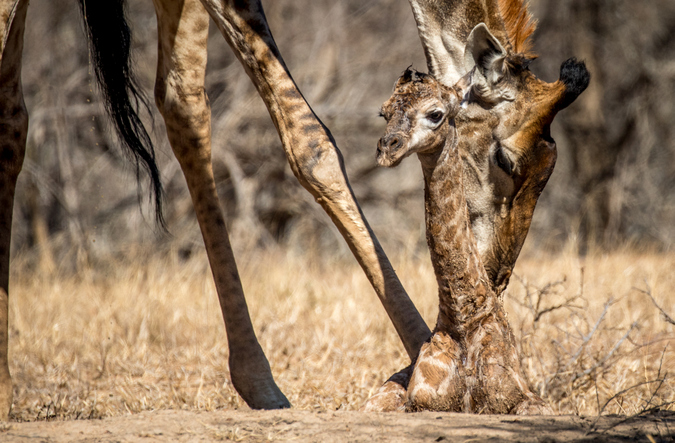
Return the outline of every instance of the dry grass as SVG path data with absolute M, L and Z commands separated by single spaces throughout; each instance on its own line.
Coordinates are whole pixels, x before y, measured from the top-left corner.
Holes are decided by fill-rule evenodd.
M 231 386 L 228 375 L 226 340 L 213 285 L 204 255 L 195 255 L 186 262 L 143 256 L 134 265 L 112 264 L 84 269 L 75 276 L 36 276 L 17 259 L 12 270 L 10 329 L 11 370 L 15 381 L 15 401 L 12 413 L 14 420 L 94 418 L 163 408 L 208 410 L 245 407 Z M 571 253 L 556 257 L 539 257 L 521 260 L 505 299 L 530 383 L 548 399 L 557 412 L 590 415 L 605 413 L 633 414 L 675 400 L 674 380 L 667 370 L 675 365 L 674 330 L 661 316 L 648 296 L 633 288 L 648 290 L 666 312 L 675 313 L 670 289 L 675 283 L 673 255 L 619 253 L 580 258 Z M 251 255 L 239 263 L 258 336 L 268 356 L 279 385 L 296 408 L 310 410 L 357 409 L 388 376 L 406 364 L 405 353 L 365 277 L 352 260 L 335 261 L 311 259 L 277 252 Z M 432 270 L 426 259 L 401 261 L 396 269 L 428 322 L 432 324 L 436 313 L 436 288 Z

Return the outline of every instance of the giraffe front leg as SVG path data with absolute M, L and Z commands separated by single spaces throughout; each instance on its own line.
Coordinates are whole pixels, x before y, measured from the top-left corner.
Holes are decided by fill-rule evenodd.
M 214 278 L 228 338 L 230 373 L 234 387 L 250 407 L 256 409 L 272 409 L 290 407 L 289 402 L 274 381 L 269 364 L 258 342 L 252 325 L 216 190 L 211 161 L 211 142 L 210 111 L 204 87 L 209 16 L 197 0 L 174 1 L 154 0 L 158 18 L 159 40 L 158 72 L 155 92 L 156 102 L 165 121 L 170 143 L 184 173 L 202 234 Z
M 0 421 L 6 421 L 11 408 L 13 396 L 12 380 L 9 370 L 8 347 L 8 320 L 9 298 L 8 294 L 10 245 L 13 205 L 16 182 L 23 163 L 28 125 L 28 116 L 24 103 L 20 77 L 21 73 L 21 57 L 23 46 L 23 32 L 28 1 L 1 1 L 0 6 L 0 41 L 5 44 L 1 48 L 0 71 Z
M 269 29 L 260 1 L 202 0 L 207 9 L 246 70 L 264 101 L 279 133 L 287 158 L 295 175 L 303 186 L 309 191 L 328 214 L 345 239 L 383 304 L 399 335 L 411 359 L 416 357 L 422 344 L 430 335 L 430 331 L 406 293 L 377 239 L 365 219 L 348 182 L 342 157 L 329 131 L 317 117 L 305 100 L 286 67 Z

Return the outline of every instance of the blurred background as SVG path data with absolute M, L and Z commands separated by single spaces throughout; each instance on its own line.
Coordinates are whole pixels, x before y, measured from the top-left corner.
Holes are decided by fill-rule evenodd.
M 585 60 L 594 77 L 588 90 L 570 107 L 557 117 L 552 131 L 559 150 L 558 163 L 537 208 L 524 254 L 534 250 L 556 252 L 571 245 L 581 253 L 629 246 L 667 251 L 675 240 L 675 138 L 673 133 L 675 78 L 675 2 L 668 0 L 531 0 L 531 10 L 540 23 L 534 38 L 539 58 L 530 68 L 545 81 L 556 81 L 560 64 L 571 56 Z M 32 0 L 28 15 L 23 70 L 24 95 L 31 116 L 26 159 L 17 190 L 11 250 L 42 270 L 75 270 L 83 262 L 106 256 L 124 256 L 140 244 L 185 259 L 203 247 L 182 173 L 172 155 L 159 114 L 144 115 L 155 141 L 166 194 L 167 235 L 156 229 L 145 179 L 138 190 L 134 169 L 121 155 L 100 103 L 89 64 L 86 42 L 75 0 Z M 410 8 L 405 0 L 272 0 L 263 1 L 270 26 L 289 68 L 314 110 L 332 131 L 345 158 L 350 181 L 368 219 L 390 257 L 402 252 L 424 256 L 423 182 L 417 161 L 408 161 L 392 171 L 375 167 L 375 145 L 385 126 L 377 115 L 380 105 L 389 97 L 394 81 L 408 65 L 426 71 L 426 64 Z M 323 255 L 350 256 L 346 245 L 324 212 L 298 183 L 289 168 L 278 137 L 261 99 L 218 31 L 212 25 L 206 85 L 213 112 L 213 160 L 220 198 L 227 212 L 233 244 L 237 250 L 283 247 L 299 253 L 318 250 Z M 156 21 L 151 2 L 129 1 L 128 14 L 132 24 L 137 74 L 151 101 L 156 59 Z

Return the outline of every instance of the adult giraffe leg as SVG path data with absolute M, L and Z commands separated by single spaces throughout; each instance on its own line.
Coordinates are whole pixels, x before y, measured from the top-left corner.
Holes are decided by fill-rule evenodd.
M 215 282 L 228 338 L 230 374 L 234 387 L 250 407 L 256 409 L 272 409 L 290 407 L 290 403 L 274 382 L 268 362 L 258 342 L 253 329 L 216 190 L 211 161 L 211 132 L 210 109 L 204 87 L 209 16 L 198 0 L 155 0 L 159 35 L 158 68 L 155 92 L 156 102 L 165 121 L 169 140 L 185 176 L 203 237 Z
M 24 104 L 20 77 L 21 69 L 21 57 L 23 46 L 23 34 L 27 4 L 27 0 L 19 1 L 0 1 L 0 69 L 0 422 L 7 419 L 12 403 L 12 383 L 8 363 L 8 303 L 9 259 L 13 205 L 16 181 L 23 163 L 28 125 L 28 115 Z
M 317 117 L 305 100 L 286 67 L 269 29 L 260 1 L 202 0 L 214 20 L 246 70 L 264 101 L 279 133 L 287 158 L 294 173 L 300 182 L 315 198 L 331 218 L 345 239 L 383 304 L 399 335 L 411 359 L 415 358 L 423 342 L 429 338 L 431 333 L 402 286 L 382 248 L 367 222 L 355 198 L 347 178 L 342 157 L 330 132 Z

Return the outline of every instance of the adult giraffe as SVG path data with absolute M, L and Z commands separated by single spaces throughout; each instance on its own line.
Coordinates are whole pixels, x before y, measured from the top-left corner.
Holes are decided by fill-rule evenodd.
M 252 408 L 278 408 L 290 405 L 274 382 L 266 359 L 254 334 L 215 189 L 210 157 L 210 110 L 203 88 L 209 15 L 214 20 L 244 67 L 263 99 L 277 128 L 293 172 L 301 183 L 325 209 L 344 237 L 382 302 L 411 358 L 415 357 L 430 331 L 410 301 L 387 258 L 363 216 L 347 180 L 341 156 L 329 131 L 314 114 L 292 79 L 274 42 L 259 0 L 154 0 L 158 19 L 159 51 L 155 100 L 165 120 L 170 143 L 186 178 L 211 265 L 228 336 L 231 375 L 234 387 Z M 6 419 L 12 402 L 12 390 L 7 354 L 9 245 L 15 184 L 23 162 L 28 118 L 21 91 L 20 68 L 27 0 L 0 0 L 0 239 L 0 419 Z M 92 54 L 108 105 L 125 145 L 140 164 L 149 170 L 159 206 L 161 189 L 152 151 L 144 131 L 131 111 L 128 93 L 134 95 L 135 89 L 128 79 L 128 31 L 123 15 L 123 0 L 98 1 L 80 0 L 93 45 Z M 433 38 L 443 39 L 456 30 L 429 27 L 428 23 L 442 24 L 439 6 L 455 10 L 453 17 L 461 19 L 462 11 L 454 7 L 461 2 L 435 3 L 410 0 L 429 60 L 441 60 Z M 499 262 L 502 256 L 492 256 L 484 261 L 487 269 L 511 269 L 516 257 L 510 255 L 503 267 Z M 525 211 L 513 219 L 515 224 L 529 226 L 529 220 Z M 461 42 L 467 37 L 463 27 L 455 39 Z M 484 198 L 495 190 L 487 189 L 480 196 Z M 480 226 L 490 222 L 493 210 Z M 500 232 L 496 232 L 493 241 L 499 243 Z M 491 165 L 491 156 L 481 166 Z
M 297 178 L 331 217 L 361 265 L 391 318 L 409 354 L 415 355 L 430 332 L 407 295 L 382 249 L 363 216 L 347 180 L 341 155 L 330 133 L 312 111 L 290 75 L 272 37 L 260 1 L 204 0 L 154 0 L 158 23 L 159 48 L 155 100 L 166 124 L 169 141 L 184 173 L 205 244 L 227 332 L 230 370 L 233 386 L 250 407 L 267 409 L 290 407 L 289 402 L 274 382 L 269 365 L 254 333 L 218 199 L 212 170 L 210 112 L 204 84 L 209 16 L 215 21 L 261 95 L 277 128 L 292 169 Z M 21 88 L 20 71 L 27 0 L 0 0 L 0 273 L 0 421 L 7 418 L 12 402 L 12 387 L 8 364 L 8 298 L 9 247 L 15 184 L 23 162 L 28 119 Z M 130 39 L 123 12 L 124 0 L 80 0 L 92 46 L 92 57 L 107 106 L 123 142 L 137 162 L 150 172 L 158 208 L 161 201 L 161 187 L 149 139 L 130 103 L 138 96 L 130 75 L 128 56 Z

